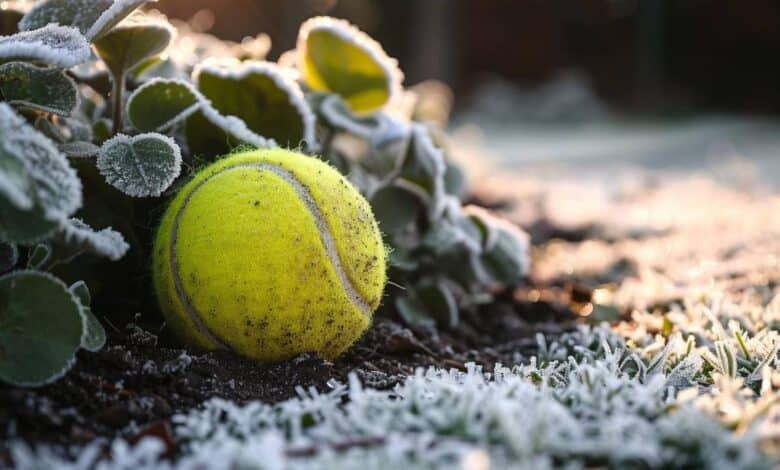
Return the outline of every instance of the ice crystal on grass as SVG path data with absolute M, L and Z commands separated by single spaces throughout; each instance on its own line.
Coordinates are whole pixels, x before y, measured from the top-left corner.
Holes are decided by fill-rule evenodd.
M 649 355 L 631 348 L 609 329 L 584 327 L 548 343 L 540 336 L 540 356 L 511 367 L 498 366 L 490 373 L 470 363 L 465 371 L 422 368 L 393 390 L 377 390 L 365 387 L 352 375 L 348 385 L 336 384 L 329 393 L 300 389 L 297 397 L 274 405 L 256 402 L 240 405 L 221 399 L 211 399 L 200 408 L 173 418 L 181 455 L 174 463 L 158 460 L 163 450 L 151 440 L 133 448 L 118 442 L 111 444 L 113 460 L 101 462 L 99 468 L 172 468 L 267 468 L 290 469 L 348 468 L 451 468 L 473 460 L 490 463 L 493 468 L 552 468 L 565 463 L 571 468 L 636 466 L 642 468 L 770 468 L 772 463 L 759 449 L 761 421 L 778 396 L 769 390 L 760 400 L 741 382 L 713 375 L 710 388 L 677 386 L 670 381 L 680 362 L 674 358 L 686 347 L 675 341 Z M 15 460 L 29 466 L 52 457 L 17 445 L 13 447 Z M 735 422 L 722 419 L 725 408 L 748 420 Z M 97 460 L 97 454 L 89 448 L 81 453 Z M 697 363 L 703 378 L 710 375 Z

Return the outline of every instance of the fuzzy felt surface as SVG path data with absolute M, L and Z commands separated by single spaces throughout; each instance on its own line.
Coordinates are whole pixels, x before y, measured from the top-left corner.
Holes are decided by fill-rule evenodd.
M 370 324 L 372 312 L 378 307 L 385 282 L 386 255 L 377 223 L 367 202 L 343 176 L 320 160 L 283 149 L 256 150 L 231 156 L 206 167 L 179 191 L 163 216 L 155 243 L 153 259 L 154 284 L 160 307 L 173 331 L 187 342 L 209 349 L 224 347 L 261 361 L 281 361 L 304 352 L 314 352 L 328 359 L 337 356 L 357 340 Z

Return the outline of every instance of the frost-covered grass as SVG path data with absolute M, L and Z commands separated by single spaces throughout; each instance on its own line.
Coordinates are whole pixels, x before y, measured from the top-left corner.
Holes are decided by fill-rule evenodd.
M 97 462 L 98 468 L 268 468 L 272 469 L 363 468 L 575 468 L 588 467 L 651 468 L 770 468 L 778 464 L 780 433 L 780 373 L 777 355 L 780 338 L 780 291 L 775 258 L 780 225 L 771 215 L 779 201 L 774 198 L 751 198 L 712 184 L 689 181 L 669 182 L 662 188 L 606 201 L 593 218 L 620 235 L 651 227 L 663 230 L 610 243 L 593 240 L 581 244 L 553 242 L 537 250 L 535 276 L 542 280 L 562 277 L 584 279 L 617 259 L 627 258 L 636 265 L 635 273 L 596 288 L 594 302 L 614 304 L 633 313 L 618 325 L 583 326 L 575 332 L 556 337 L 537 335 L 538 353 L 533 357 L 517 356 L 514 362 L 486 372 L 472 365 L 466 371 L 422 369 L 390 392 L 363 387 L 354 376 L 347 384 L 332 383 L 329 391 L 299 390 L 299 397 L 275 405 L 252 403 L 242 406 L 214 399 L 197 409 L 173 419 L 180 456 L 173 461 L 162 458 L 163 444 L 147 438 L 133 448 L 123 441 L 97 442 L 76 452 L 77 461 L 64 461 L 51 449 L 13 445 L 13 459 L 23 468 L 88 468 Z M 112 460 L 101 460 L 104 445 L 109 447 Z M 581 197 L 578 207 L 599 199 Z
M 97 468 L 387 468 L 451 468 L 456 464 L 472 468 L 549 468 L 564 464 L 574 468 L 589 466 L 636 467 L 770 468 L 772 460 L 758 449 L 778 432 L 771 424 L 778 398 L 777 333 L 766 329 L 753 333 L 731 323 L 724 326 L 706 301 L 692 299 L 676 313 L 695 320 L 703 327 L 685 338 L 679 329 L 666 337 L 646 334 L 642 345 L 625 339 L 606 327 L 584 327 L 553 340 L 539 336 L 539 356 L 487 372 L 471 364 L 467 371 L 431 369 L 419 370 L 391 392 L 364 388 L 353 376 L 348 384 L 333 383 L 329 393 L 299 389 L 299 397 L 274 405 L 253 402 L 243 407 L 217 398 L 206 403 L 201 408 L 174 418 L 175 434 L 183 453 L 175 463 L 161 459 L 163 443 L 149 439 L 132 448 L 120 439 L 110 444 L 113 460 L 100 462 Z M 34 453 L 23 445 L 13 447 L 13 459 L 23 468 L 63 468 L 64 463 L 45 449 Z M 83 450 L 73 468 L 88 468 L 99 457 L 100 442 Z

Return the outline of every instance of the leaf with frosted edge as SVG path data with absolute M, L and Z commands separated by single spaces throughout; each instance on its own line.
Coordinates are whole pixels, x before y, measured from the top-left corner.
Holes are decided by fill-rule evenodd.
M 39 269 L 46 264 L 49 260 L 51 256 L 51 247 L 46 244 L 39 244 L 32 248 L 28 256 L 27 267 L 31 269 Z
M 483 254 L 479 257 L 485 269 L 496 281 L 506 284 L 516 283 L 526 274 L 530 266 L 529 251 L 529 238 L 527 234 L 511 223 L 492 214 L 486 210 L 475 206 L 467 206 L 463 211 L 476 222 L 483 232 Z
M 234 116 L 224 116 L 215 109 L 207 99 L 203 98 L 200 109 L 187 119 L 185 128 L 188 147 L 194 155 L 204 156 L 211 158 L 224 154 L 241 145 L 250 145 L 260 148 L 273 147 L 277 146 L 275 141 L 259 135 L 249 129 L 244 121 Z
M 174 31 L 170 24 L 157 20 L 153 20 L 143 17 L 136 19 L 130 18 L 94 42 L 95 49 L 114 77 L 123 77 L 128 71 L 137 66 L 147 59 L 163 52 L 167 47 L 174 35 Z
M 304 81 L 312 90 L 339 94 L 349 105 L 352 110 L 358 113 L 371 113 L 380 109 L 401 93 L 402 74 L 398 68 L 396 59 L 389 58 L 380 45 L 364 33 L 346 21 L 324 17 L 317 17 L 306 21 L 301 27 L 297 43 L 297 64 Z
M 445 208 L 445 201 L 444 176 L 446 169 L 443 152 L 434 145 L 425 126 L 414 123 L 411 127 L 411 143 L 407 150 L 407 154 L 399 174 L 400 179 L 399 183 L 407 184 L 412 183 L 410 187 L 421 193 L 421 197 L 427 198 L 429 202 L 429 217 L 433 220 L 438 220 Z
M 88 41 L 76 28 L 54 25 L 48 25 L 38 29 L 18 33 L 11 36 L 0 37 L 0 60 L 4 61 L 19 60 L 30 60 L 43 62 L 49 65 L 67 68 L 75 66 L 90 60 L 91 50 Z
M 94 158 L 99 154 L 100 147 L 90 142 L 84 141 L 67 142 L 60 145 L 59 148 L 67 157 L 74 158 Z
M 380 125 L 381 114 L 376 114 L 368 116 L 356 116 L 340 96 L 335 94 L 331 94 L 324 97 L 321 101 L 318 107 L 319 114 L 329 125 L 341 131 L 347 132 L 369 140 L 376 130 Z
M 283 146 L 296 147 L 304 140 L 309 146 L 315 145 L 315 118 L 298 84 L 293 80 L 277 65 L 269 62 L 249 61 L 243 63 L 233 60 L 212 60 L 202 63 L 195 71 L 196 87 L 211 103 L 214 108 L 222 114 L 238 117 L 255 133 L 274 140 Z
M 177 144 L 169 137 L 153 133 L 149 133 L 131 137 L 120 134 L 104 143 L 97 159 L 97 167 L 101 174 L 105 177 L 107 182 L 127 195 L 135 197 L 156 197 L 161 195 L 179 175 L 181 170 L 181 153 Z
M 164 131 L 185 120 L 201 107 L 202 97 L 189 83 L 179 80 L 156 79 L 146 83 L 133 92 L 127 101 L 127 114 L 133 127 L 143 132 L 158 131 Z
M 72 293 L 62 281 L 46 273 L 34 271 L 17 271 L 0 277 L 0 379 L 13 384 L 23 386 L 40 386 L 58 379 L 68 371 L 74 362 L 74 354 L 81 345 L 85 330 L 85 321 L 78 298 Z
M 31 127 L 7 104 L 0 102 L 0 239 L 20 243 L 32 243 L 48 236 L 66 219 L 80 207 L 82 202 L 81 183 L 76 173 L 52 142 Z
M 37 4 L 24 16 L 19 25 L 22 30 L 33 30 L 53 23 L 65 26 L 72 26 L 76 28 L 90 40 L 98 38 L 105 34 L 131 13 L 149 0 L 47 0 Z
M 97 352 L 105 345 L 106 339 L 106 332 L 102 325 L 90 308 L 91 302 L 91 296 L 88 287 L 84 281 L 78 281 L 68 288 L 79 300 L 81 308 L 81 312 L 85 321 L 85 331 L 82 340 L 81 347 L 91 352 Z
M 122 234 L 110 228 L 95 230 L 80 219 L 74 218 L 63 224 L 58 235 L 54 239 L 60 252 L 63 246 L 68 247 L 68 251 L 75 254 L 87 252 L 116 261 L 122 258 L 130 248 Z
M 74 82 L 62 70 L 47 68 L 42 68 L 23 62 L 12 62 L 0 65 L 0 91 L 4 100 L 10 104 L 69 117 L 78 104 L 78 91 Z

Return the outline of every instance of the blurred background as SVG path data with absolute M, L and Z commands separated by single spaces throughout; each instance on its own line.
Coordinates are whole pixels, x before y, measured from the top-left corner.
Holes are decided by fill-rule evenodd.
M 737 167 L 750 169 L 756 178 L 776 186 L 780 181 L 780 2 L 775 0 L 184 0 L 162 0 L 155 6 L 171 17 L 189 20 L 200 29 L 233 41 L 265 31 L 272 39 L 271 59 L 294 47 L 298 26 L 308 17 L 325 14 L 347 19 L 381 42 L 388 54 L 398 59 L 409 86 L 431 78 L 447 84 L 454 93 L 454 114 L 449 128 L 465 147 L 475 147 L 508 167 L 573 169 L 584 171 L 637 167 L 687 172 L 717 167 L 726 180 Z

